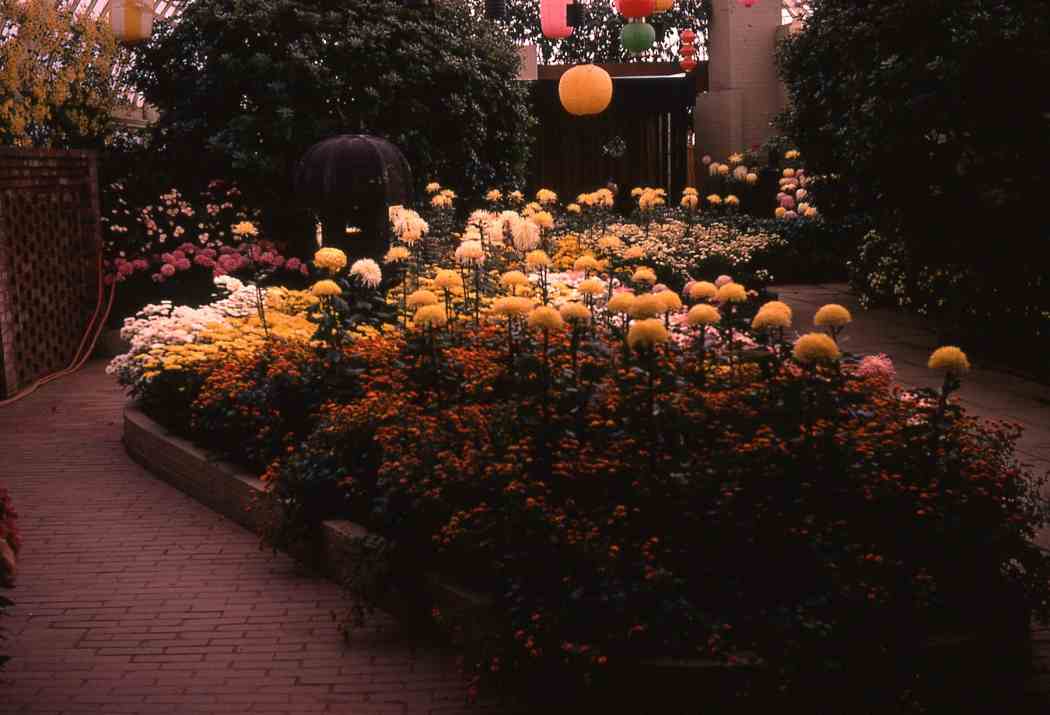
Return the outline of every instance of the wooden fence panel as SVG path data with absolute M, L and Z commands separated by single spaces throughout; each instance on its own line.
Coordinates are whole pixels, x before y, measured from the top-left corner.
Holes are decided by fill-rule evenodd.
M 688 184 L 689 179 L 688 138 L 690 115 L 697 91 L 706 88 L 706 65 L 688 77 L 617 75 L 613 69 L 614 94 L 610 107 L 600 115 L 589 117 L 570 116 L 562 107 L 557 92 L 557 80 L 562 68 L 541 68 L 540 79 L 532 83 L 534 111 L 539 121 L 534 134 L 535 142 L 529 182 L 530 188 L 550 188 L 568 201 L 581 192 L 594 190 L 612 180 L 625 192 L 636 185 L 663 187 L 672 195 Z M 610 156 L 603 150 L 617 136 L 623 140 L 626 149 L 621 157 Z M 644 66 L 623 65 L 636 73 L 645 71 Z M 661 67 L 654 70 L 664 73 L 676 70 Z
M 101 242 L 96 158 L 93 152 L 0 148 L 0 396 L 10 395 L 45 375 L 65 368 L 72 361 L 97 303 L 98 288 L 97 261 Z

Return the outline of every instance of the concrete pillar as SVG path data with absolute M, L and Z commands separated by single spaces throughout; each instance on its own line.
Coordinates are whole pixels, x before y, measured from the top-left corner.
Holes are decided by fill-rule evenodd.
M 776 72 L 774 52 L 781 20 L 781 3 L 774 0 L 759 0 L 750 7 L 744 7 L 736 0 L 713 0 L 708 42 L 709 64 L 709 90 L 697 96 L 694 115 L 697 156 L 709 154 L 717 161 L 724 161 L 729 154 L 763 143 L 774 132 L 769 123 L 784 106 L 784 94 Z

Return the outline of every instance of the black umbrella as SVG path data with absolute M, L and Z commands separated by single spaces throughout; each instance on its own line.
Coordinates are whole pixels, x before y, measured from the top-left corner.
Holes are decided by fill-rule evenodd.
M 389 247 L 388 206 L 396 204 L 407 205 L 412 196 L 412 179 L 410 166 L 400 150 L 388 141 L 374 136 L 346 134 L 328 138 L 310 147 L 297 164 L 294 180 L 296 194 L 302 204 L 317 211 L 324 225 L 324 245 L 342 249 L 352 258 L 369 257 L 379 261 Z M 360 234 L 346 235 L 347 224 L 360 228 Z

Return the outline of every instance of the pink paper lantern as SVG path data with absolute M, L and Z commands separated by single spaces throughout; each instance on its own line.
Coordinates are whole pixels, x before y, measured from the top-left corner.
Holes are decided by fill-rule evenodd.
M 573 30 L 567 23 L 567 8 L 571 0 L 541 0 L 540 7 L 541 34 L 550 39 L 561 39 L 569 37 Z

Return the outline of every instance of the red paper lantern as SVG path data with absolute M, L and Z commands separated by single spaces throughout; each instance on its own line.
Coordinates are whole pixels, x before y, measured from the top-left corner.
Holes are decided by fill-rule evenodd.
M 561 39 L 569 37 L 572 32 L 572 27 L 567 24 L 567 7 L 571 0 L 541 0 L 540 12 L 541 28 L 542 34 L 549 39 Z
M 697 62 L 691 57 L 684 57 L 680 62 L 680 66 L 684 72 L 689 72 L 696 68 Z
M 690 57 L 694 56 L 697 52 L 696 48 L 692 45 L 683 45 L 680 49 L 680 54 L 684 57 Z
M 683 45 L 690 45 L 695 43 L 696 37 L 696 33 L 689 29 L 685 29 L 678 34 Z
M 616 0 L 617 9 L 622 16 L 629 18 L 643 18 L 653 14 L 655 7 L 655 0 Z
M 741 5 L 746 8 L 750 8 L 751 7 L 755 4 L 755 0 L 738 0 L 740 5 Z

